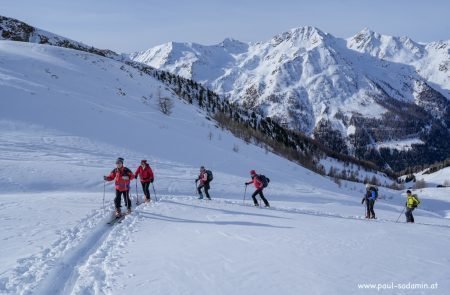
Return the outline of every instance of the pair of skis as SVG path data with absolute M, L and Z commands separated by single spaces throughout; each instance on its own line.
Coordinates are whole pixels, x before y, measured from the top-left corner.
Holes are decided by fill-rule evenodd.
M 114 218 L 108 222 L 106 223 L 109 225 L 113 225 L 117 223 L 121 223 L 127 214 L 123 214 L 119 217 L 114 216 Z

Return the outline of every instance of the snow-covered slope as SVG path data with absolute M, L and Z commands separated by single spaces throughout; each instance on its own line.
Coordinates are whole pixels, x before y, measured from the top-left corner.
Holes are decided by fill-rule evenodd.
M 0 40 L 9 40 L 42 44 L 48 44 L 63 47 L 76 49 L 93 53 L 99 55 L 121 60 L 125 58 L 125 56 L 121 56 L 111 50 L 103 49 L 98 49 L 56 34 L 31 26 L 19 20 L 3 16 L 0 15 Z
M 450 186 L 450 167 L 447 167 L 431 173 L 430 174 L 429 169 L 414 174 L 416 181 L 424 181 L 426 187 L 448 186 Z M 406 176 L 402 177 L 406 179 Z M 415 183 L 410 183 L 411 185 Z
M 405 199 L 399 192 L 381 189 L 376 209 L 379 221 L 363 221 L 364 209 L 360 204 L 363 185 L 344 182 L 339 186 L 330 180 L 245 142 L 218 128 L 194 105 L 186 104 L 152 77 L 112 59 L 74 50 L 43 45 L 0 40 L 0 187 L 1 252 L 9 254 L 0 256 L 0 294 L 207 294 L 296 294 L 300 292 L 361 294 L 364 283 L 439 283 L 438 292 L 450 287 L 446 278 L 450 258 L 447 254 L 450 203 L 445 197 L 431 194 L 416 213 L 417 226 L 395 223 Z M 126 165 L 134 169 L 141 158 L 148 158 L 155 171 L 158 202 L 137 207 L 122 223 L 112 227 L 105 225 L 112 212 L 113 186 L 107 183 L 104 206 L 102 176 L 111 170 L 117 156 L 124 156 Z M 241 205 L 249 169 L 255 169 L 272 178 L 266 194 L 273 208 L 267 210 Z M 205 165 L 214 171 L 210 202 L 199 201 L 194 198 L 194 180 L 200 165 Z M 174 103 L 173 115 L 167 116 L 159 111 L 156 98 L 160 95 L 170 97 Z M 246 193 L 246 205 L 250 204 L 250 186 Z M 373 260 L 370 264 L 366 259 L 368 250 Z M 408 294 L 410 290 L 400 290 L 396 293 Z M 133 182 L 133 200 L 137 196 Z M 370 279 L 360 273 L 372 273 Z
M 250 108 L 259 110 L 265 115 L 272 117 L 294 129 L 310 134 L 332 148 L 366 158 L 366 151 L 358 147 L 384 148 L 393 140 L 423 141 L 426 147 L 432 145 L 427 137 L 430 133 L 427 126 L 434 123 L 446 126 L 450 121 L 450 84 L 449 75 L 450 51 L 449 42 L 437 42 L 424 45 L 417 43 L 406 37 L 400 38 L 382 35 L 366 30 L 347 40 L 338 38 L 312 27 L 302 27 L 280 34 L 265 42 L 248 44 L 228 38 L 218 45 L 204 46 L 199 44 L 170 42 L 145 51 L 131 54 L 131 59 L 198 81 L 217 92 Z M 400 165 L 392 160 L 386 161 L 393 166 Z M 390 144 L 391 149 L 397 148 Z M 388 153 L 382 157 L 388 158 Z M 445 133 L 443 138 L 448 139 Z

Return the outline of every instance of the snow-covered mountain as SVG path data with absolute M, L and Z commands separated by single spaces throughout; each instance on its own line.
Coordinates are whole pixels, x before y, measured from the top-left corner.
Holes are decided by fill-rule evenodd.
M 381 169 L 372 163 L 341 155 L 332 149 L 327 148 L 306 136 L 286 129 L 269 118 L 265 118 L 252 111 L 232 103 L 194 81 L 163 71 L 158 70 L 144 64 L 130 60 L 126 55 L 121 55 L 109 50 L 99 49 L 31 26 L 18 20 L 4 17 L 0 20 L 0 27 L 3 33 L 1 39 L 49 45 L 66 48 L 74 49 L 78 51 L 108 58 L 121 63 L 121 69 L 129 74 L 132 79 L 134 75 L 126 68 L 132 68 L 141 76 L 149 76 L 161 82 L 165 88 L 171 90 L 175 97 L 196 106 L 205 112 L 209 119 L 214 118 L 221 127 L 232 131 L 234 135 L 248 142 L 252 142 L 316 172 L 344 179 L 363 181 L 371 179 L 377 183 L 388 185 L 393 181 L 383 173 L 376 172 Z M 142 98 L 148 102 L 150 95 L 143 93 Z M 117 86 L 121 95 L 126 95 L 122 88 Z M 161 98 L 166 97 L 160 92 L 157 96 Z M 359 173 L 362 167 L 367 173 Z M 385 171 L 393 178 L 391 171 Z
M 218 45 L 206 46 L 193 43 L 180 43 L 172 42 L 129 55 L 133 60 L 195 80 L 233 101 L 271 117 L 295 130 L 309 134 L 331 148 L 363 158 L 390 164 L 395 169 L 405 168 L 405 163 L 415 164 L 410 160 L 420 154 L 422 160 L 431 162 L 449 155 L 449 146 L 433 148 L 442 151 L 432 157 L 426 156 L 434 144 L 430 134 L 440 133 L 440 141 L 448 141 L 449 135 L 446 131 L 450 121 L 450 69 L 450 41 L 419 44 L 406 37 L 401 38 L 381 35 L 366 29 L 349 39 L 337 38 L 314 27 L 302 27 L 277 35 L 267 42 L 245 43 L 231 39 L 226 39 Z M 391 149 L 395 149 L 396 157 L 390 157 Z
M 420 193 L 424 205 L 415 212 L 417 227 L 395 222 L 402 210 L 404 199 L 400 192 L 380 187 L 380 200 L 376 208 L 378 221 L 364 221 L 364 207 L 360 205 L 364 185 L 345 181 L 340 184 L 238 138 L 216 126 L 201 109 L 178 98 L 168 86 L 133 67 L 112 59 L 68 48 L 12 41 L 0 41 L 0 182 L 1 250 L 9 254 L 0 256 L 0 294 L 147 294 L 149 289 L 155 294 L 210 294 L 213 289 L 218 294 L 296 294 L 304 292 L 361 294 L 360 288 L 372 288 L 369 281 L 361 280 L 360 273 L 371 273 L 374 281 L 425 282 L 448 289 L 448 263 L 440 263 L 448 245 L 450 224 L 447 218 L 450 208 L 447 190 Z M 155 186 L 158 202 L 135 207 L 134 202 L 143 193 L 132 183 L 133 211 L 122 223 L 112 227 L 106 224 L 113 211 L 114 186 L 103 183 L 102 176 L 112 170 L 114 158 L 124 156 L 126 165 L 134 170 L 142 158 L 148 158 L 156 174 Z M 266 210 L 249 206 L 248 170 L 252 168 L 270 177 L 271 181 L 265 193 L 272 205 Z M 215 171 L 211 192 L 213 201 L 198 201 L 194 194 L 194 182 L 201 164 Z M 170 97 L 174 104 L 171 116 L 164 115 L 158 108 L 158 96 Z M 365 257 L 368 250 L 376 261 L 389 261 L 380 272 L 380 265 L 356 257 Z M 271 276 L 261 284 L 262 269 Z M 422 260 L 403 259 L 420 255 Z M 337 268 L 342 277 L 335 277 Z M 429 269 L 424 275 L 420 269 Z
M 415 211 L 416 225 L 404 224 L 403 205 L 405 200 L 403 192 L 380 187 L 380 196 L 376 206 L 377 220 L 365 220 L 365 208 L 361 204 L 364 186 L 356 182 L 338 181 L 318 174 L 280 156 L 248 139 L 241 139 L 212 119 L 208 108 L 225 108 L 240 119 L 241 111 L 226 104 L 220 105 L 214 94 L 190 81 L 142 65 L 121 60 L 119 55 L 103 56 L 97 49 L 62 38 L 63 43 L 51 45 L 38 42 L 16 42 L 10 35 L 0 42 L 0 250 L 8 255 L 0 255 L 0 294 L 235 294 L 258 294 L 262 295 L 312 293 L 366 294 L 368 289 L 379 289 L 394 281 L 399 294 L 408 294 L 412 290 L 445 292 L 450 286 L 448 278 L 450 256 L 447 250 L 450 238 L 448 189 L 419 191 L 423 204 Z M 151 204 L 134 205 L 142 195 L 139 182 L 132 182 L 133 209 L 120 224 L 107 225 L 113 212 L 114 184 L 103 182 L 103 176 L 111 171 L 118 156 L 125 157 L 125 165 L 134 171 L 142 158 L 148 159 L 156 174 Z M 264 193 L 271 203 L 271 208 L 259 208 L 250 203 L 250 193 L 255 189 L 245 186 L 251 168 L 272 178 Z M 198 200 L 194 187 L 200 164 L 214 171 L 211 193 L 213 201 Z M 281 144 L 284 139 L 290 144 L 307 145 L 292 134 L 281 131 L 274 137 Z M 278 127 L 256 116 L 243 122 L 250 125 L 258 123 L 269 129 Z M 173 103 L 170 116 L 162 113 L 159 98 L 166 98 Z M 322 158 L 323 164 L 342 165 L 331 158 Z M 367 252 L 373 260 L 368 263 Z

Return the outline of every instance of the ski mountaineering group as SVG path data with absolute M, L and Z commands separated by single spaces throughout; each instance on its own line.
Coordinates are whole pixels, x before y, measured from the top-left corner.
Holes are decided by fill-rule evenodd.
M 141 163 L 134 173 L 128 168 L 124 166 L 124 159 L 119 157 L 116 161 L 116 168 L 113 169 L 108 176 L 104 176 L 104 181 L 115 181 L 115 188 L 116 192 L 114 201 L 115 209 L 115 218 L 121 218 L 124 216 L 121 211 L 121 201 L 122 195 L 127 209 L 127 214 L 131 213 L 131 201 L 129 193 L 130 189 L 130 184 L 133 179 L 140 180 L 145 197 L 145 204 L 151 201 L 149 186 L 154 183 L 154 173 L 147 161 L 142 159 Z M 252 195 L 252 199 L 255 206 L 260 206 L 256 197 L 258 195 L 264 203 L 265 207 L 271 207 L 263 192 L 264 188 L 268 186 L 270 179 L 261 174 L 257 174 L 255 170 L 250 171 L 251 180 L 245 183 L 245 188 L 244 199 L 248 184 L 253 184 L 256 189 Z M 210 188 L 210 184 L 213 179 L 212 171 L 208 170 L 203 166 L 201 166 L 199 176 L 195 179 L 196 189 L 199 196 L 198 199 L 203 199 L 202 188 L 207 199 L 212 200 L 209 192 Z M 375 215 L 374 206 L 378 196 L 378 188 L 374 185 L 366 183 L 366 192 L 361 203 L 366 205 L 366 219 L 376 219 Z M 405 204 L 405 214 L 407 223 L 414 223 L 413 211 L 420 203 L 419 197 L 407 189 L 407 200 Z

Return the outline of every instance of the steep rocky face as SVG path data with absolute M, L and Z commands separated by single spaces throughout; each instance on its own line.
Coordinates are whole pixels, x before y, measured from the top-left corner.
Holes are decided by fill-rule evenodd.
M 438 42 L 427 44 L 420 44 L 407 37 L 395 37 L 382 35 L 365 29 L 349 39 L 336 38 L 313 27 L 302 27 L 274 36 L 270 41 L 246 44 L 229 38 L 217 45 L 208 46 L 192 43 L 169 43 L 138 53 L 131 54 L 131 58 L 147 64 L 197 81 L 232 101 L 271 118 L 285 126 L 309 135 L 327 146 L 340 152 L 379 162 L 383 162 L 382 149 L 395 150 L 401 154 L 420 149 L 424 152 L 430 152 L 430 135 L 435 129 L 447 130 L 449 125 L 450 82 L 448 73 L 450 58 L 448 42 Z M 438 132 L 441 142 L 450 140 L 448 132 Z M 436 158 L 450 155 L 450 151 L 445 146 Z M 388 164 L 399 169 L 405 165 L 396 163 L 391 160 Z M 390 144 L 390 142 L 415 142 L 409 145 Z

